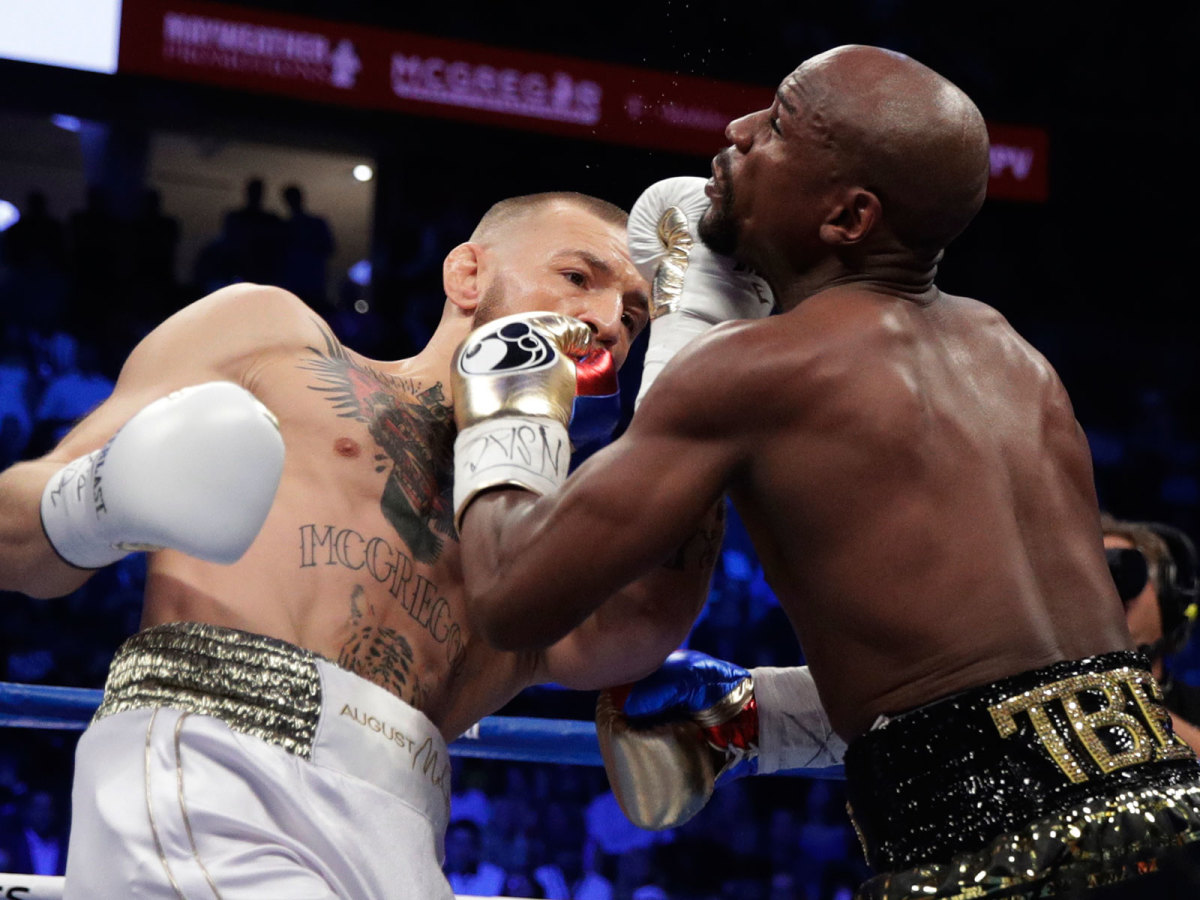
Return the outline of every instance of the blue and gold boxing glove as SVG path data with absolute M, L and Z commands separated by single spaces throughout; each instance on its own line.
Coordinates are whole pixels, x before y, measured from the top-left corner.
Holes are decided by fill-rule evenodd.
M 808 667 L 762 667 L 750 670 L 689 649 L 672 653 L 658 671 L 636 683 L 602 691 L 597 706 L 597 730 L 609 783 L 625 815 L 637 826 L 658 831 L 683 824 L 703 808 L 716 786 L 744 776 L 798 768 L 818 769 L 840 765 L 846 745 L 830 726 Z

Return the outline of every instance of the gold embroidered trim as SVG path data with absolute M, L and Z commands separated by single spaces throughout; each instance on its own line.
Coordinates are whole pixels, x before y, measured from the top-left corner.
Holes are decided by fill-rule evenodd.
M 265 636 L 197 623 L 173 623 L 144 630 L 123 643 L 111 666 L 102 702 L 93 721 L 128 710 L 166 707 L 221 719 L 235 730 L 279 746 L 304 759 L 310 759 L 321 707 L 321 689 L 315 654 L 294 645 Z
M 921 866 L 873 877 L 860 888 L 855 900 L 896 900 L 926 897 L 959 900 L 1001 895 L 1007 898 L 1057 896 L 1060 889 L 1090 888 L 1121 882 L 1155 869 L 1154 854 L 1200 840 L 1200 784 L 1171 787 L 1148 787 L 1081 803 L 1068 811 L 1043 818 L 1010 835 L 999 837 L 983 850 L 958 854 L 949 863 Z

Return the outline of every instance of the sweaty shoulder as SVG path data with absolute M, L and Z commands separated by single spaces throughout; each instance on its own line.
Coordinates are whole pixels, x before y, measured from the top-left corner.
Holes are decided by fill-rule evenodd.
M 819 343 L 802 330 L 792 327 L 788 314 L 759 320 L 740 320 L 720 324 L 689 344 L 666 366 L 645 398 L 638 416 L 663 420 L 693 432 L 698 437 L 715 438 L 729 423 L 736 423 L 738 434 L 746 434 L 751 422 L 769 423 L 761 416 L 746 417 L 749 410 L 760 410 L 776 396 L 781 382 L 794 382 L 794 386 L 804 391 L 804 375 L 821 355 Z
M 190 384 L 205 380 L 224 379 L 249 387 L 260 368 L 281 355 L 291 354 L 325 339 L 328 329 L 314 311 L 294 295 L 280 288 L 250 284 L 236 284 L 213 292 L 178 311 L 153 330 L 132 352 L 122 372 L 122 381 L 137 380 L 144 374 L 160 383 Z
M 952 322 L 951 329 L 961 332 L 976 345 L 978 353 L 991 352 L 997 356 L 997 362 L 1011 371 L 1015 370 L 1056 390 L 1062 390 L 1062 385 L 1051 363 L 1011 325 L 1005 316 L 996 309 L 978 300 L 954 295 L 942 295 L 941 300 Z

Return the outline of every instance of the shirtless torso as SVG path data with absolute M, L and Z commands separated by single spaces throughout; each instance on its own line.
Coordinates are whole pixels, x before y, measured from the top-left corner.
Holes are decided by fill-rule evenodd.
M 538 659 L 494 652 L 471 638 L 458 595 L 458 547 L 446 492 L 454 432 L 453 413 L 440 381 L 405 363 L 377 363 L 345 348 L 319 318 L 281 292 L 260 292 L 259 297 L 213 302 L 184 314 L 199 320 L 190 332 L 222 328 L 226 305 L 240 304 L 238 333 L 251 349 L 248 355 L 227 338 L 224 358 L 212 374 L 244 385 L 277 415 L 286 446 L 285 469 L 272 511 L 249 552 L 234 566 L 217 566 L 171 550 L 154 554 L 149 561 L 143 625 L 193 620 L 267 634 L 313 650 L 395 693 L 455 735 L 533 680 Z M 260 344 L 246 320 L 261 316 L 273 339 Z M 464 697 L 461 684 L 479 682 Z
M 989 156 L 983 115 L 957 87 L 910 58 L 871 47 L 833 49 L 802 64 L 781 83 L 770 106 L 731 122 L 705 191 L 711 203 L 696 229 L 708 247 L 754 269 L 770 284 L 782 314 L 718 327 L 680 353 L 656 380 L 624 438 L 586 463 L 577 478 L 553 499 L 483 498 L 465 519 L 467 581 L 483 609 L 499 609 L 510 594 L 540 593 L 526 610 L 562 609 L 562 602 L 532 577 L 547 559 L 568 559 L 577 526 L 611 548 L 602 561 L 584 561 L 581 582 L 597 589 L 589 598 L 571 598 L 577 616 L 664 551 L 711 501 L 727 490 L 743 516 L 771 583 L 798 633 L 830 721 L 847 740 L 886 714 L 1052 662 L 1131 646 L 1103 552 L 1089 450 L 1066 393 L 1050 364 L 989 305 L 941 292 L 935 281 L 944 248 L 970 221 L 985 200 Z M 614 521 L 639 523 L 618 531 L 586 513 L 602 496 Z M 527 536 L 544 520 L 555 539 L 527 548 Z
M 933 291 L 923 301 L 853 285 L 816 294 L 780 316 L 721 326 L 692 344 L 662 373 L 623 439 L 587 462 L 557 496 L 532 503 L 518 491 L 475 501 L 466 533 L 485 534 L 504 521 L 502 542 L 472 546 L 471 564 L 481 610 L 499 605 L 494 598 L 523 598 L 525 615 L 596 603 L 603 585 L 622 584 L 679 537 L 712 501 L 728 490 L 747 526 L 768 578 L 798 633 L 830 721 L 847 740 L 867 729 L 879 714 L 900 712 L 975 685 L 1050 663 L 1131 646 L 1101 543 L 1089 452 L 1063 387 L 1049 364 L 989 306 Z M 551 559 L 566 560 L 595 591 L 564 599 L 535 575 Z M 580 534 L 594 535 L 610 552 L 593 560 L 577 552 Z M 584 514 L 604 497 L 605 516 Z M 520 519 L 510 513 L 528 503 Z
M 251 548 L 235 565 L 215 565 L 170 549 L 149 554 L 143 626 L 192 620 L 264 634 L 310 649 L 386 689 L 428 715 L 449 740 L 532 684 L 551 680 L 577 687 L 596 687 L 649 671 L 682 640 L 703 598 L 708 569 L 663 569 L 584 623 L 573 635 L 549 650 L 503 653 L 474 638 L 463 603 L 459 551 L 450 506 L 453 412 L 441 369 L 444 353 L 394 362 L 370 361 L 339 343 L 326 323 L 295 297 L 278 289 L 239 284 L 190 305 L 160 326 L 131 353 L 111 399 L 80 424 L 50 455 L 6 472 L 5 500 L 25 511 L 8 519 L 7 547 L 39 540 L 38 534 L 17 535 L 46 479 L 62 464 L 99 446 L 137 410 L 178 387 L 224 379 L 245 387 L 277 415 L 287 451 L 282 479 L 268 518 Z M 59 593 L 84 580 L 87 572 L 43 565 L 43 587 L 30 593 Z

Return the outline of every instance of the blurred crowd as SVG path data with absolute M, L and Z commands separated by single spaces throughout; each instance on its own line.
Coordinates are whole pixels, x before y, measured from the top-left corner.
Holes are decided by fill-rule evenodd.
M 248 279 L 287 286 L 328 319 L 340 338 L 365 353 L 396 358 L 422 346 L 441 309 L 440 259 L 470 231 L 468 210 L 446 209 L 436 221 L 400 219 L 380 241 L 387 272 L 377 272 L 373 290 L 393 302 L 371 305 L 369 280 L 325 270 L 336 239 L 323 219 L 306 209 L 299 185 L 277 185 L 287 217 L 266 210 L 264 181 L 254 178 L 185 278 L 176 271 L 180 224 L 163 211 L 157 193 L 148 189 L 138 216 L 121 220 L 109 211 L 102 191 L 90 190 L 80 209 L 59 221 L 36 191 L 27 198 L 17 222 L 0 236 L 0 467 L 49 451 L 65 431 L 111 391 L 121 360 L 153 325 L 185 304 L 225 284 Z M 842 900 L 865 875 L 839 781 L 779 777 L 738 781 L 718 791 L 708 809 L 683 827 L 664 833 L 641 832 L 625 821 L 599 769 L 460 760 L 457 764 L 445 869 L 458 893 L 604 900 Z M 1101 503 L 1124 517 L 1170 520 L 1194 533 L 1200 498 L 1195 475 L 1197 445 L 1165 389 L 1114 374 L 1113 361 L 1147 351 L 1093 331 L 1080 341 L 1046 323 L 1017 322 L 1062 371 L 1094 450 Z M 6 593 L 0 641 L 0 677 L 9 682 L 100 688 L 113 650 L 139 626 L 145 561 L 136 555 L 98 573 L 86 586 L 68 597 L 41 601 Z M 7 729 L 0 733 L 0 871 L 62 874 L 69 817 L 68 784 L 76 732 Z M 804 659 L 736 514 L 732 514 L 708 603 L 687 646 L 748 666 L 798 664 Z M 590 719 L 596 695 L 542 688 L 516 699 L 500 713 Z M 1122 406 L 1079 393 L 1091 365 L 1126 392 Z M 1193 641 L 1168 662 L 1175 678 L 1200 684 L 1200 654 Z
M 855 836 L 847 823 L 839 781 L 779 778 L 734 782 L 718 791 L 705 812 L 678 828 L 658 833 L 637 829 L 624 818 L 599 769 L 462 760 L 457 766 L 445 868 L 456 893 L 590 900 L 787 900 L 848 899 L 866 874 Z

